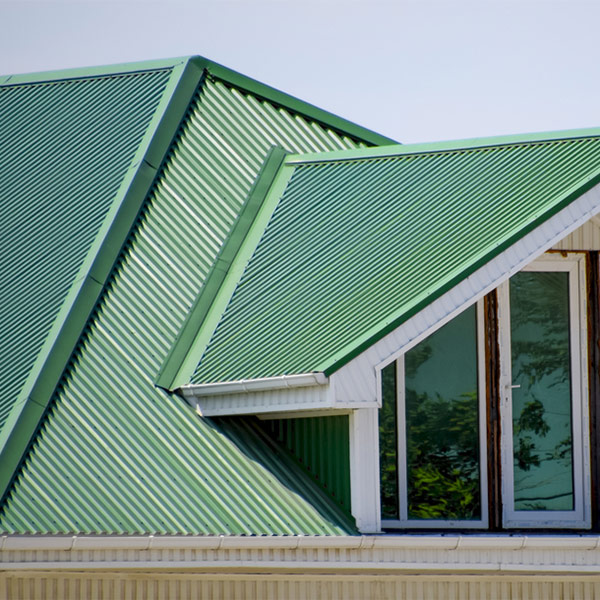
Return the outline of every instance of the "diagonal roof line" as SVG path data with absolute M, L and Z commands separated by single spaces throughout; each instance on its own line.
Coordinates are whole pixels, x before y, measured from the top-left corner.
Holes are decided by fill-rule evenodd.
M 284 175 L 280 177 L 281 167 L 288 153 L 284 149 L 272 146 L 264 162 L 262 169 L 249 193 L 241 212 L 229 236 L 225 241 L 201 291 L 190 310 L 173 346 L 160 370 L 156 384 L 170 390 L 174 390 L 189 382 L 219 321 L 221 315 L 225 309 L 246 266 L 251 257 L 274 210 L 283 188 L 291 171 L 284 171 Z M 277 192 L 271 193 L 274 188 Z
M 361 265 L 370 265 L 373 281 L 394 282 L 394 264 L 417 265 L 413 247 L 408 245 L 409 237 L 423 235 L 419 248 L 424 253 L 431 239 L 424 228 L 425 200 L 414 199 L 414 187 L 423 183 L 415 174 L 421 174 L 404 151 L 405 147 L 379 148 L 342 153 L 362 156 L 361 164 L 320 167 L 320 163 L 305 167 L 297 161 L 298 155 L 290 155 L 282 168 L 294 171 L 289 184 L 257 253 L 250 262 L 192 379 L 196 385 L 297 373 L 322 372 L 328 377 L 502 251 L 560 211 L 600 182 L 600 171 L 595 158 L 599 151 L 600 130 L 580 130 L 563 138 L 571 143 L 583 144 L 579 162 L 571 146 L 556 140 L 556 134 L 532 136 L 529 142 L 495 144 L 497 148 L 518 152 L 538 148 L 532 160 L 538 170 L 534 172 L 519 158 L 519 170 L 507 170 L 508 176 L 499 183 L 513 191 L 514 199 L 502 186 L 494 197 L 489 194 L 498 162 L 477 163 L 475 174 L 484 181 L 483 189 L 466 196 L 458 183 L 453 196 L 448 190 L 448 164 L 435 157 L 435 171 L 430 180 L 441 224 L 438 229 L 439 253 L 447 252 L 444 218 L 449 214 L 449 206 L 473 208 L 474 214 L 495 214 L 501 205 L 494 201 L 487 205 L 484 200 L 498 197 L 509 203 L 511 220 L 500 224 L 493 245 L 489 240 L 480 248 L 473 246 L 467 254 L 470 259 L 445 263 L 458 266 L 429 284 L 427 295 L 413 284 L 401 307 L 386 299 L 381 314 L 370 306 L 357 313 L 369 326 L 356 331 L 343 323 L 341 307 L 359 304 L 351 295 L 356 288 L 367 291 L 375 289 L 370 276 L 357 267 L 357 271 L 340 270 L 346 255 L 357 252 L 351 235 L 360 228 L 366 206 L 374 216 L 373 224 L 359 246 Z M 402 250 L 402 263 L 391 262 L 387 270 L 371 257 L 372 239 L 382 243 L 381 255 L 385 260 L 399 251 L 390 243 L 383 244 L 381 226 L 385 208 L 395 211 L 390 219 Z M 372 165 L 368 173 L 362 166 L 372 154 L 388 154 L 395 149 L 406 168 L 394 170 L 394 194 L 383 195 L 385 176 L 392 171 L 389 165 Z M 579 166 L 560 186 L 554 185 L 563 169 L 571 168 L 574 160 Z M 464 174 L 457 166 L 463 164 L 462 156 L 456 156 L 452 165 L 456 182 L 462 181 Z M 555 162 L 549 162 L 545 147 L 551 141 L 558 154 Z M 251 356 L 245 363 L 237 360 L 243 346 L 253 348 Z M 331 241 L 342 237 L 337 254 L 330 254 Z M 462 240 L 454 231 L 452 248 L 463 249 Z M 546 201 L 539 204 L 531 186 L 545 194 Z M 305 248 L 310 260 L 298 256 L 298 248 Z M 291 359 L 287 353 L 292 346 L 300 349 Z M 538 171 L 546 177 L 540 184 L 535 177 Z M 330 261 L 318 268 L 313 265 L 321 259 Z M 340 209 L 335 213 L 326 212 L 334 204 Z M 279 281 L 277 286 L 269 285 L 269 278 Z M 471 231 L 463 218 L 465 235 Z M 484 144 L 478 154 L 488 155 Z M 323 348 L 317 359 L 314 347 Z M 313 225 L 317 228 L 309 235 L 306 230 Z M 261 320 L 261 309 L 270 317 Z M 432 266 L 426 276 L 435 277 Z M 471 161 L 470 153 L 458 152 Z M 329 329 L 324 324 L 336 319 Z M 341 339 L 331 331 L 343 333 Z M 456 198 L 468 198 L 456 204 Z M 319 337 L 323 329 L 330 332 Z
M 457 152 L 504 146 L 553 142 L 598 137 L 600 133 L 600 128 L 581 129 L 525 134 L 519 134 L 434 142 L 407 144 L 399 144 L 367 148 L 334 151 L 326 154 L 316 153 L 294 154 L 287 159 L 287 164 L 300 165 L 305 164 L 338 162 L 356 160 L 392 158 L 392 157 L 449 152 Z
M 404 327 L 414 317 L 427 310 L 435 311 L 437 303 L 443 300 L 446 294 L 452 294 L 462 285 L 468 286 L 473 294 L 467 302 L 473 302 L 491 289 L 495 288 L 523 267 L 523 263 L 516 263 L 517 267 L 499 277 L 480 289 L 470 283 L 466 284 L 469 278 L 474 277 L 479 281 L 482 277 L 479 273 L 485 269 L 493 271 L 499 267 L 494 263 L 508 253 L 516 254 L 515 249 L 519 243 L 532 246 L 531 240 L 527 240 L 527 235 L 538 235 L 541 228 L 550 224 L 548 239 L 528 255 L 527 262 L 552 247 L 558 238 L 550 237 L 550 233 L 557 233 L 550 228 L 557 226 L 551 220 L 563 212 L 576 213 L 578 218 L 571 223 L 569 232 L 561 231 L 559 236 L 563 237 L 590 218 L 590 199 L 582 203 L 586 194 L 600 184 L 600 167 L 584 184 L 571 190 L 558 204 L 528 223 L 520 230 L 469 265 L 464 271 L 449 278 L 433 293 L 427 295 L 408 310 L 393 316 L 368 330 L 354 343 L 343 348 L 327 362 L 318 367 L 327 377 L 341 369 L 368 349 L 372 347 L 399 328 Z M 425 329 L 429 335 L 438 328 L 431 325 Z M 576 212 L 570 206 L 577 201 L 581 203 Z M 431 318 L 428 314 L 423 320 L 431 324 Z M 466 308 L 465 304 L 453 315 Z M 599 206 L 596 198 L 596 212 Z M 403 346 L 401 350 L 405 351 L 407 347 Z M 419 335 L 415 338 L 422 339 Z M 463 290 L 462 295 L 466 297 Z M 412 348 L 412 338 L 410 342 Z
M 345 136 L 350 136 L 373 145 L 381 145 L 398 144 L 397 141 L 372 131 L 288 94 L 200 56 L 196 56 L 191 59 L 215 77 L 244 90 L 250 92 L 257 97 L 265 99 L 274 104 L 285 108 L 327 127 Z
M 4 497 L 49 403 L 94 307 L 99 297 L 158 172 L 165 154 L 186 112 L 192 97 L 201 80 L 202 70 L 187 58 L 170 62 L 172 72 L 161 99 L 109 211 L 58 314 L 18 399 L 15 403 L 0 434 L 0 495 Z M 11 78 L 11 83 L 24 83 L 44 79 L 40 76 Z M 130 65 L 129 73 L 139 72 L 139 65 Z M 169 63 L 161 61 L 160 68 L 169 68 Z M 64 80 L 68 72 L 63 72 Z M 151 64 L 145 63 L 150 70 Z M 46 81 L 55 77 L 46 77 Z
M 237 87 L 254 95 L 306 117 L 343 135 L 353 137 L 373 145 L 399 144 L 397 141 L 361 126 L 311 104 L 206 58 L 201 55 L 139 62 L 41 72 L 0 76 L 0 86 L 57 82 L 81 78 L 116 76 L 151 70 L 168 69 L 179 63 L 189 63 L 230 85 Z

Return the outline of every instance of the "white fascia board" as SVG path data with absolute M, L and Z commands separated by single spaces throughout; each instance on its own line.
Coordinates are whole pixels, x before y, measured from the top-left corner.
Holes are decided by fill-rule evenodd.
M 377 381 L 377 372 L 406 352 L 478 300 L 493 290 L 557 243 L 600 212 L 600 186 L 598 184 L 533 230 L 430 304 L 330 376 L 335 394 L 334 402 L 350 402 L 357 400 L 381 404 L 380 391 Z
M 373 403 L 339 403 L 332 405 L 326 403 L 312 402 L 283 404 L 263 405 L 251 402 L 242 406 L 228 407 L 219 407 L 217 399 L 211 399 L 211 403 L 197 401 L 193 403 L 188 401 L 197 412 L 204 417 L 255 415 L 261 419 L 277 419 L 301 417 L 331 416 L 335 415 L 348 414 L 357 409 L 368 408 L 373 408 Z M 282 394 L 287 393 L 282 390 Z
M 285 375 L 274 377 L 241 380 L 229 382 L 225 382 L 201 384 L 191 384 L 182 386 L 180 390 L 184 397 L 189 398 L 197 398 L 236 393 L 249 393 L 259 391 L 282 389 L 320 385 L 328 385 L 328 379 L 323 372 L 315 372 L 313 373 Z
M 335 396 L 331 380 L 321 372 L 312 373 L 199 385 L 186 385 L 179 390 L 187 401 L 200 415 L 208 417 L 244 415 L 261 415 L 265 418 L 279 418 L 283 415 L 290 416 L 314 416 L 314 412 L 327 411 L 331 414 L 343 414 L 359 408 L 375 408 L 374 402 L 334 402 Z
M 39 571 L 125 571 L 186 569 L 199 573 L 223 570 L 228 573 L 267 572 L 304 573 L 310 569 L 325 570 L 331 573 L 356 573 L 377 571 L 383 573 L 443 573 L 447 575 L 511 573 L 570 575 L 581 574 L 598 575 L 599 535 L 583 536 L 432 535 L 316 536 L 79 536 L 8 536 L 0 537 L 0 571 L 16 572 Z
M 522 550 L 526 549 L 565 550 L 600 550 L 600 536 L 596 534 L 584 535 L 531 535 L 496 534 L 456 535 L 449 534 L 429 535 L 412 534 L 398 535 L 315 536 L 231 536 L 149 535 L 145 536 L 133 535 L 14 535 L 0 535 L 0 551 L 26 551 L 30 552 L 56 550 L 62 551 L 149 550 L 191 550 L 281 549 L 288 550 L 300 549 L 365 550 L 425 549 L 444 550 Z

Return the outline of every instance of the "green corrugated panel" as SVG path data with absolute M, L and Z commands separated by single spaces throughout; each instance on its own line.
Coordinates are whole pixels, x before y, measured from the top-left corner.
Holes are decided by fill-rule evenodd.
M 261 421 L 261 426 L 275 439 L 285 447 L 296 460 L 337 504 L 349 514 L 351 506 L 350 487 L 349 420 L 347 415 Z
M 165 90 L 173 69 L 164 68 L 126 74 L 0 86 L 0 151 L 1 163 L 0 190 L 0 339 L 0 430 L 19 395 L 62 305 L 111 206 Z
M 344 515 L 294 463 L 273 456 L 256 430 L 240 421 L 215 422 L 201 418 L 180 398 L 158 389 L 153 382 L 192 304 L 259 171 L 269 148 L 275 143 L 293 150 L 348 148 L 356 143 L 219 81 L 208 79 L 190 106 L 187 117 L 119 259 L 46 418 L 7 499 L 0 521 L 0 529 L 18 534 L 32 532 L 262 534 L 338 534 L 353 531 Z
M 262 237 L 216 329 L 193 378 L 194 383 L 237 380 L 318 371 L 330 373 L 470 273 L 597 181 L 600 171 L 600 131 L 562 139 L 457 147 L 399 147 L 395 150 L 378 149 L 346 154 L 346 159 L 301 161 L 287 158 L 293 174 Z

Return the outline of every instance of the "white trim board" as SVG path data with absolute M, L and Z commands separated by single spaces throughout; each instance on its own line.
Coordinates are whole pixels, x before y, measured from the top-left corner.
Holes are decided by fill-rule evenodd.
M 501 411 L 503 525 L 507 528 L 522 527 L 587 528 L 591 527 L 591 516 L 589 446 L 589 395 L 587 378 L 588 368 L 587 353 L 588 337 L 587 332 L 586 271 L 585 254 L 569 253 L 566 257 L 559 254 L 547 255 L 525 267 L 522 271 L 564 273 L 568 274 L 570 369 L 571 430 L 572 458 L 573 505 L 572 510 L 516 510 L 514 501 L 513 406 L 513 390 L 515 381 L 511 369 L 511 328 L 509 282 L 504 282 L 498 290 L 500 330 L 499 342 L 501 367 L 500 375 Z

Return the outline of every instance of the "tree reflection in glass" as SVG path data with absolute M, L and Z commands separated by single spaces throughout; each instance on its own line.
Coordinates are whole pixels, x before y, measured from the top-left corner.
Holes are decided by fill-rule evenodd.
M 510 306 L 511 326 L 514 487 L 515 510 L 574 510 L 572 454 L 571 381 L 569 321 L 569 277 L 567 272 L 519 272 L 510 281 Z
M 405 356 L 405 374 L 408 519 L 468 520 L 481 519 L 479 446 L 479 420 L 477 384 L 476 308 L 472 306 L 411 350 Z

